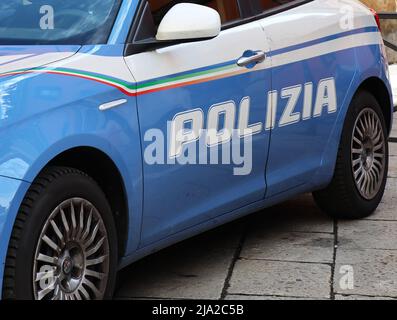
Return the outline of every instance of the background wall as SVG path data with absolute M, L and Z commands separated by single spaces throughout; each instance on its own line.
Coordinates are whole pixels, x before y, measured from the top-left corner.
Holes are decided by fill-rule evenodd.
M 360 0 L 369 7 L 374 9 L 379 12 L 397 12 L 397 0 Z M 389 41 L 397 45 L 397 20 L 382 20 L 382 32 L 385 38 Z M 397 63 L 397 52 L 387 48 L 387 52 L 389 59 L 389 63 Z

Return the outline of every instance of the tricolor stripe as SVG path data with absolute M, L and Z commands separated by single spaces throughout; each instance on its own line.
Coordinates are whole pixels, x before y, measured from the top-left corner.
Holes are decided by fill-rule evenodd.
M 0 77 L 14 76 L 19 75 L 43 73 L 48 74 L 60 75 L 76 77 L 89 80 L 94 81 L 117 88 L 125 94 L 129 96 L 135 96 L 185 86 L 226 78 L 249 72 L 251 70 L 239 68 L 234 61 L 228 65 L 220 67 L 211 67 L 207 70 L 203 71 L 194 71 L 187 74 L 169 78 L 152 80 L 141 84 L 133 83 L 129 83 L 123 80 L 104 75 L 87 72 L 79 70 L 58 68 L 54 69 L 46 68 L 38 68 L 17 70 L 0 74 Z
M 43 73 L 76 77 L 97 82 L 114 87 L 129 96 L 136 96 L 181 87 L 232 77 L 246 73 L 254 72 L 265 69 L 305 60 L 327 54 L 362 46 L 375 45 L 379 45 L 381 40 L 377 27 L 367 27 L 344 32 L 318 39 L 313 40 L 300 44 L 274 50 L 266 54 L 272 58 L 272 65 L 268 64 L 264 64 L 253 69 L 249 69 L 238 67 L 235 61 L 229 61 L 221 64 L 209 66 L 142 82 L 138 83 L 132 83 L 106 75 L 72 69 L 60 68 L 44 68 L 22 69 L 0 74 L 0 77 L 37 73 Z

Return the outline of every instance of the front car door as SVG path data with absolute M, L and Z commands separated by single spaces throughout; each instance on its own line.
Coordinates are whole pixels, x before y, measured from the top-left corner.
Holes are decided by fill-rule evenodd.
M 134 52 L 126 57 L 127 63 L 137 83 L 137 101 L 143 153 L 144 181 L 144 206 L 141 245 L 144 246 L 165 238 L 178 232 L 262 199 L 266 190 L 264 173 L 269 143 L 269 132 L 262 129 L 266 114 L 266 97 L 263 93 L 270 90 L 270 73 L 255 65 L 238 66 L 237 61 L 269 50 L 263 31 L 258 21 L 245 24 L 240 22 L 243 13 L 236 0 L 201 1 L 196 2 L 212 7 L 219 12 L 224 24 L 224 29 L 216 39 L 177 45 L 150 51 Z M 249 128 L 252 133 L 252 157 L 248 154 L 239 159 L 245 163 L 239 165 L 232 154 L 229 160 L 222 159 L 224 146 L 223 139 L 225 130 L 231 128 Z M 197 139 L 178 148 L 173 145 L 173 127 L 178 126 L 188 133 L 194 134 L 199 129 L 213 128 L 222 145 L 212 143 L 210 138 L 205 138 L 208 155 L 201 154 L 202 148 L 197 148 L 198 154 L 193 157 L 193 165 L 178 162 L 199 145 L 203 135 L 203 130 Z M 156 27 L 167 11 L 175 4 L 182 1 L 152 1 L 148 1 Z M 236 167 L 245 167 L 249 172 L 236 173 Z M 210 154 L 217 147 L 218 163 Z M 243 143 L 242 139 L 232 142 L 229 146 L 235 146 Z M 148 23 L 146 34 L 156 29 Z M 146 17 L 139 20 L 145 23 L 151 20 Z M 164 153 L 157 147 L 166 145 Z M 141 7 L 141 13 L 148 12 Z

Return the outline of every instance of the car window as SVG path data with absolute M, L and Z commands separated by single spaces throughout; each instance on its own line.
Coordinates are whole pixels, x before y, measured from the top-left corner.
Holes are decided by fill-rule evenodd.
M 156 26 L 158 26 L 165 15 L 173 6 L 179 3 L 193 3 L 207 6 L 212 8 L 218 11 L 220 15 L 223 24 L 234 21 L 238 20 L 240 17 L 240 13 L 238 5 L 237 0 L 148 0 L 151 8 Z
M 263 12 L 273 8 L 286 4 L 287 4 L 292 2 L 296 0 L 260 0 L 260 6 Z
M 0 1 L 0 45 L 30 45 L 53 44 L 71 44 L 75 45 L 94 44 L 101 44 L 106 43 L 117 15 L 122 0 L 69 0 L 65 1 L 53 0 L 27 0 Z

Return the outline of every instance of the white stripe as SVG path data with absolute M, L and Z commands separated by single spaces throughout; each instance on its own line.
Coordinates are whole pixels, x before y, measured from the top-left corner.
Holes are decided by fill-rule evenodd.
M 46 65 L 55 61 L 62 60 L 70 57 L 74 55 L 74 52 L 51 52 L 47 53 L 28 55 L 21 60 L 13 59 L 15 56 L 5 56 L 10 63 L 0 65 L 0 73 L 11 72 L 20 69 L 29 69 Z M 14 61 L 9 61 L 12 59 Z
M 126 65 L 126 64 L 123 56 L 104 56 L 96 55 L 94 50 L 92 53 L 78 53 L 69 59 L 52 64 L 49 66 L 56 68 L 60 68 L 73 69 L 89 73 L 95 73 L 103 75 L 108 75 L 117 79 L 130 82 L 134 78 Z
M 383 42 L 378 32 L 372 32 L 370 33 L 365 33 L 347 36 L 322 43 L 291 51 L 277 55 L 272 58 L 267 60 L 253 69 L 246 69 L 246 72 L 253 72 L 281 66 L 306 60 L 344 50 L 352 49 L 358 47 L 372 45 L 379 45 Z M 139 92 L 161 88 L 177 84 L 182 84 L 185 82 L 189 82 L 230 73 L 243 69 L 236 66 L 237 67 L 231 69 L 190 78 L 182 80 L 174 81 L 148 87 L 138 90 Z
M 16 60 L 28 57 L 34 55 L 32 54 L 23 54 L 19 55 L 8 55 L 0 56 L 0 64 L 2 64 L 12 62 Z
M 375 45 L 381 44 L 381 38 L 378 32 L 374 32 L 347 36 L 329 41 L 300 49 L 295 50 L 278 55 L 273 57 L 272 67 L 276 67 L 309 59 L 333 53 L 344 50 L 351 49 L 362 46 Z

